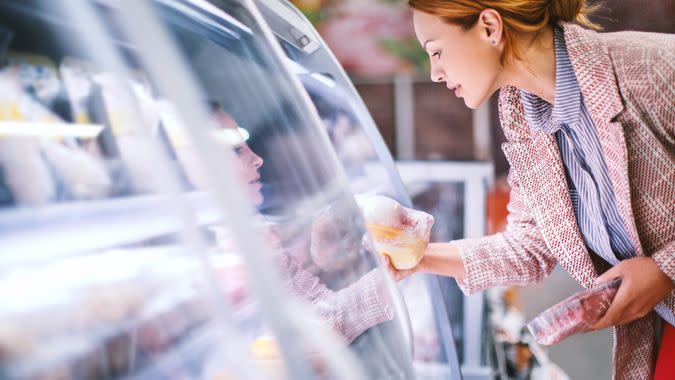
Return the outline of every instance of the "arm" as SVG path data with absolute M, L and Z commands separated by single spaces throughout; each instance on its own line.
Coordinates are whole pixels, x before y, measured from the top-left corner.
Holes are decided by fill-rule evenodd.
M 381 270 L 373 270 L 351 285 L 338 291 L 329 290 L 318 277 L 303 269 L 300 263 L 295 259 L 286 255 L 282 255 L 283 264 L 287 270 L 290 284 L 295 291 L 314 305 L 323 319 L 330 323 L 334 329 L 348 344 L 366 330 L 383 322 L 392 320 L 394 316 L 387 297 L 385 280 Z
M 507 228 L 505 232 L 477 239 L 467 239 L 445 243 L 430 244 L 418 269 L 420 271 L 456 277 L 460 287 L 466 294 L 477 292 L 493 286 L 512 285 L 526 285 L 539 281 L 551 272 L 557 260 L 551 255 L 521 194 L 518 182 L 512 171 L 509 176 L 509 183 L 511 187 L 510 199 L 508 207 L 509 213 Z

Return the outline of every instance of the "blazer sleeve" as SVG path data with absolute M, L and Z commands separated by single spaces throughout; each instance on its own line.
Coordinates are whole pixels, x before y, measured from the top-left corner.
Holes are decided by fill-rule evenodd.
M 657 265 L 673 282 L 675 285 L 675 242 L 671 242 L 656 252 L 652 254 L 651 258 L 655 261 Z
M 380 269 L 373 270 L 351 285 L 336 291 L 330 289 L 316 276 L 304 269 L 298 260 L 283 253 L 280 258 L 292 289 L 303 298 L 312 303 L 323 320 L 329 323 L 348 344 L 368 329 L 383 322 L 393 319 L 394 313 L 386 293 L 386 286 L 384 274 Z
M 515 285 L 523 286 L 540 281 L 549 274 L 556 265 L 556 261 L 545 243 L 535 222 L 523 198 L 518 181 L 514 174 L 511 170 L 508 179 L 511 188 L 506 231 L 477 239 L 466 239 L 452 242 L 457 248 L 465 268 L 466 274 L 465 279 L 456 281 L 464 293 L 468 294 L 480 291 L 494 286 Z

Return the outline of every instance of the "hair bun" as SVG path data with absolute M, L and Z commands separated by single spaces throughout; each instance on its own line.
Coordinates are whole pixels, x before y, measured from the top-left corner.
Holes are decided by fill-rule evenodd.
M 550 20 L 555 22 L 559 21 L 570 22 L 576 21 L 580 15 L 583 15 L 583 11 L 586 7 L 585 0 L 549 0 L 548 9 Z

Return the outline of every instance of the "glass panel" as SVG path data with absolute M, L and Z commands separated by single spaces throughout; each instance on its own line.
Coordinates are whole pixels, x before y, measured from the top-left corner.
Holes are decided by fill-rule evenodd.
M 175 13 L 182 7 L 170 2 L 170 7 L 162 8 L 170 32 L 198 85 L 199 97 L 209 105 L 209 111 L 218 121 L 221 132 L 240 131 L 242 139 L 232 144 L 237 175 L 257 209 L 256 217 L 264 233 L 263 240 L 274 246 L 280 276 L 287 288 L 318 313 L 355 355 L 369 377 L 409 377 L 412 371 L 402 326 L 407 317 L 397 305 L 396 294 L 375 257 L 361 246 L 365 231 L 359 210 L 351 195 L 344 173 L 315 114 L 299 91 L 299 86 L 283 68 L 275 51 L 264 38 L 266 32 L 255 21 L 255 15 L 236 3 L 228 3 L 221 6 L 231 20 L 218 20 L 219 25 L 211 24 L 212 16 L 205 14 L 184 21 L 185 12 Z M 225 225 L 218 244 L 238 241 Z M 298 351 L 298 342 L 279 342 L 289 352 Z M 209 175 L 217 175 L 220 165 L 216 162 L 209 162 Z M 282 328 L 308 328 L 290 323 Z
M 358 194 L 376 194 L 387 195 L 407 206 L 411 205 L 410 198 L 400 179 L 392 158 L 364 104 L 334 56 L 304 16 L 289 4 L 281 1 L 258 1 L 261 11 L 273 29 L 289 60 L 289 64 L 300 80 L 317 110 L 331 141 L 348 176 L 352 191 Z M 446 295 L 446 283 L 433 276 L 414 276 L 398 284 L 406 300 L 411 317 L 416 375 L 420 378 L 461 378 L 453 334 L 461 333 L 461 322 L 462 308 L 461 297 L 454 293 Z M 448 223 L 452 223 L 454 214 L 426 209 L 439 218 L 434 231 L 445 231 Z M 295 34 L 286 32 L 293 29 L 306 32 Z M 456 300 L 460 301 L 445 303 L 444 299 Z M 311 42 L 302 44 L 303 37 Z

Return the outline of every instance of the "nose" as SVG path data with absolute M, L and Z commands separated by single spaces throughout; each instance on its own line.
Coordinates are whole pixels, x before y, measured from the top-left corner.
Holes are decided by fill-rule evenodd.
M 263 164 L 264 161 L 263 160 L 261 157 L 254 153 L 252 159 L 252 164 L 256 169 L 260 168 Z
M 446 80 L 444 71 L 437 65 L 433 63 L 431 65 L 431 70 L 430 74 L 432 82 L 442 82 Z

